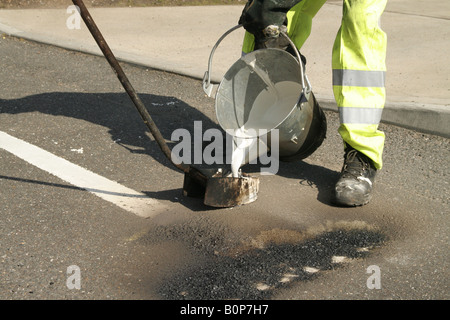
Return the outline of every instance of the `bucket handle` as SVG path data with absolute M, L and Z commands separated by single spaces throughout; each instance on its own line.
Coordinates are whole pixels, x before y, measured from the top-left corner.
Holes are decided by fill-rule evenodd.
M 280 31 L 280 34 L 284 36 L 287 40 L 293 49 L 295 53 L 300 66 L 300 70 L 302 86 L 302 92 L 305 96 L 306 98 L 306 94 L 310 93 L 312 89 L 308 78 L 305 72 L 304 67 L 299 51 L 293 42 L 289 37 L 284 31 Z M 301 96 L 299 100 L 300 102 L 301 98 Z
M 212 49 L 209 58 L 208 65 L 208 69 L 205 73 L 203 79 L 203 89 L 207 96 L 211 97 L 213 90 L 215 86 L 211 82 L 212 62 L 215 51 L 224 38 L 232 32 L 244 25 L 240 24 L 233 27 L 224 33 L 218 40 Z M 304 71 L 304 67 L 298 50 L 295 45 L 289 37 L 283 30 L 279 32 L 286 38 L 296 54 L 300 67 L 301 78 L 302 86 L 302 94 L 299 99 L 301 102 L 302 97 L 311 92 L 311 86 L 309 81 Z
M 212 62 L 213 56 L 218 46 L 225 37 L 232 32 L 242 26 L 243 25 L 239 24 L 230 29 L 221 36 L 216 43 L 212 49 L 209 59 L 208 64 L 208 69 L 205 73 L 203 79 L 203 88 L 204 92 L 209 96 L 207 97 L 211 97 L 214 86 L 214 85 L 211 84 L 211 80 Z

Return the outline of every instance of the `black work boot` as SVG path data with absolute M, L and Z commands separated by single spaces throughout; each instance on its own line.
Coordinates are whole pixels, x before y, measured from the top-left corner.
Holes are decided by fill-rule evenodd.
M 335 186 L 335 203 L 344 206 L 359 206 L 367 204 L 372 199 L 372 191 L 376 173 L 376 169 L 373 164 L 372 160 L 360 152 L 351 147 L 350 145 L 346 144 L 344 165 L 343 165 L 339 179 Z

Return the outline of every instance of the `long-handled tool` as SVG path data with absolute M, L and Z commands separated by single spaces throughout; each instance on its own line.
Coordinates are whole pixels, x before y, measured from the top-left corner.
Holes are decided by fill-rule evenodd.
M 212 169 L 202 170 L 182 163 L 175 158 L 159 130 L 116 59 L 82 0 L 71 0 L 79 9 L 80 14 L 96 42 L 140 114 L 142 118 L 164 154 L 176 168 L 185 173 L 183 190 L 185 195 L 192 196 L 204 196 L 204 203 L 209 206 L 216 207 L 230 207 L 244 204 L 252 202 L 256 200 L 259 187 L 259 179 L 250 177 L 234 178 L 225 176 L 222 170 Z

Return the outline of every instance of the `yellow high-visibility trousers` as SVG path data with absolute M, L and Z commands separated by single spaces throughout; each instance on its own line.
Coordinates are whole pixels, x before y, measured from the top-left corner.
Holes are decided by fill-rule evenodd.
M 380 27 L 379 22 L 388 0 L 343 0 L 343 7 L 342 22 L 335 39 L 332 55 L 332 80 L 333 90 L 340 117 L 340 126 L 338 131 L 345 142 L 371 159 L 378 170 L 382 168 L 382 156 L 385 138 L 384 133 L 378 129 L 385 101 L 385 78 L 386 35 Z M 291 9 L 287 14 L 288 24 L 288 34 L 299 50 L 310 35 L 313 18 L 327 0 L 303 0 Z M 254 50 L 254 36 L 246 32 L 242 49 L 245 54 Z

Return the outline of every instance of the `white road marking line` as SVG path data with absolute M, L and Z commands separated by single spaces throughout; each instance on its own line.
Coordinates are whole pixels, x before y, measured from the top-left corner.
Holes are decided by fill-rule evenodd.
M 97 196 L 141 217 L 148 218 L 157 215 L 165 206 L 156 200 L 149 197 L 143 193 L 141 193 L 92 172 L 29 143 L 0 131 L 0 148 L 5 150 L 33 165 L 73 185 L 91 192 Z

